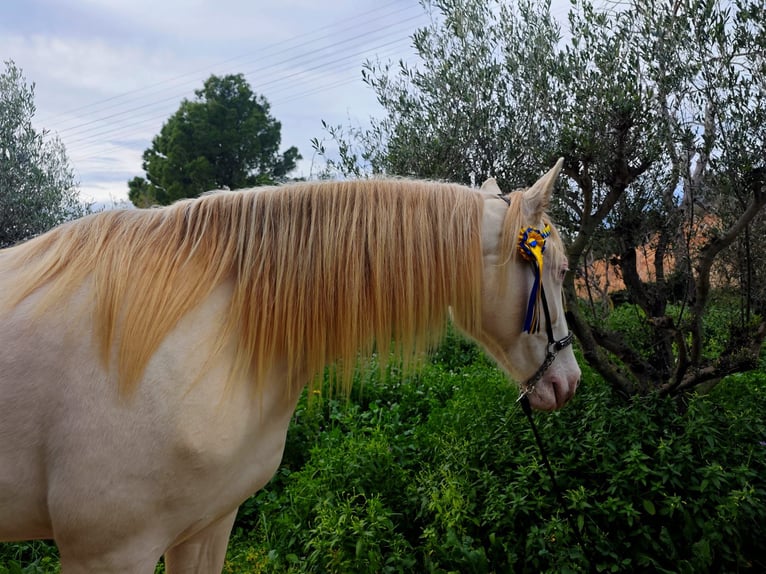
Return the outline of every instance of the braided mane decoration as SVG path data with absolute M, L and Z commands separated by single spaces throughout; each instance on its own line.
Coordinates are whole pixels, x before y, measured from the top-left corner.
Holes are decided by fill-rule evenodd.
M 518 250 L 523 259 L 532 263 L 535 277 L 528 304 L 523 328 L 523 332 L 532 333 L 538 332 L 540 322 L 539 311 L 541 307 L 541 286 L 543 267 L 543 256 L 546 238 L 551 235 L 551 226 L 546 224 L 542 230 L 530 227 L 522 228 L 519 234 Z

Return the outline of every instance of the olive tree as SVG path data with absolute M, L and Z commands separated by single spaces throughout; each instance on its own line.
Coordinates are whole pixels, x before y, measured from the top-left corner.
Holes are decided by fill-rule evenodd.
M 472 184 L 494 175 L 504 190 L 526 185 L 560 156 L 565 157 L 564 182 L 553 212 L 568 242 L 570 273 L 565 283 L 570 325 L 577 335 L 586 359 L 623 395 L 651 392 L 677 394 L 754 366 L 766 331 L 761 297 L 744 322 L 742 313 L 727 316 L 713 346 L 706 323 L 712 295 L 728 285 L 741 294 L 742 282 L 724 281 L 726 264 L 766 204 L 764 185 L 766 116 L 764 0 L 707 1 L 662 0 L 623 2 L 597 9 L 587 0 L 573 0 L 569 15 L 570 36 L 564 39 L 548 3 L 525 0 L 514 4 L 492 0 L 441 0 L 425 4 L 432 22 L 413 36 L 418 58 L 416 64 L 368 62 L 363 75 L 385 109 L 384 117 L 372 120 L 370 129 L 329 127 L 341 153 L 327 165 L 345 173 L 374 172 L 448 179 Z M 612 320 L 615 301 L 595 270 L 610 268 L 642 326 L 641 340 Z
M 0 76 L 0 248 L 9 246 L 43 232 L 67 220 L 83 215 L 88 210 L 79 201 L 75 179 L 62 142 L 44 131 L 37 131 L 31 123 L 35 113 L 34 94 L 34 85 L 28 85 L 20 69 L 9 60 L 5 65 L 5 70 Z

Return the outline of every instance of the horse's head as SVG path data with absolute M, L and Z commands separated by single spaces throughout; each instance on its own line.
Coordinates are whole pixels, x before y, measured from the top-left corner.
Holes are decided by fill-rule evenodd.
M 486 181 L 481 190 L 486 193 L 482 229 L 484 268 L 482 303 L 482 333 L 477 337 L 505 370 L 522 384 L 522 391 L 527 393 L 531 406 L 541 410 L 550 410 L 562 407 L 574 394 L 581 374 L 570 345 L 571 337 L 566 323 L 562 292 L 563 279 L 567 269 L 565 251 L 560 237 L 545 213 L 563 162 L 559 162 L 530 188 L 503 196 L 494 179 Z

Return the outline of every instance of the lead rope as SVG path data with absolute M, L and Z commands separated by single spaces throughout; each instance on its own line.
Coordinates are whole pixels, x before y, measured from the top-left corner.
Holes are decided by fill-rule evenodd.
M 595 567 L 571 513 L 565 502 L 563 495 L 559 487 L 553 470 L 548 458 L 540 435 L 532 415 L 532 410 L 527 393 L 523 394 L 518 401 L 531 427 L 543 464 L 546 469 L 552 485 L 557 501 L 564 512 L 566 520 L 573 532 L 577 543 L 580 547 L 591 572 L 596 572 Z
M 572 343 L 573 337 L 571 332 L 561 340 L 556 341 L 553 332 L 553 327 L 542 281 L 543 256 L 546 238 L 550 235 L 550 228 L 547 224 L 542 230 L 529 227 L 520 231 L 518 245 L 519 251 L 523 258 L 532 264 L 535 275 L 535 280 L 529 301 L 523 331 L 533 333 L 539 331 L 539 308 L 542 307 L 546 325 L 546 332 L 548 340 L 548 349 L 546 358 L 540 368 L 524 386 L 518 400 L 532 430 L 542 460 L 550 479 L 557 501 L 564 512 L 567 522 L 574 534 L 576 542 L 580 547 L 591 572 L 597 571 L 571 513 L 567 506 L 551 465 L 533 417 L 528 395 L 534 391 L 535 386 L 552 363 L 559 351 Z

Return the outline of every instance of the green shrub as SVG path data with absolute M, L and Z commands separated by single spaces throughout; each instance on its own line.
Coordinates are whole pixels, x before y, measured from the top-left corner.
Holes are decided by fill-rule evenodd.
M 717 290 L 711 297 L 711 304 L 707 307 L 703 317 L 703 353 L 706 358 L 713 359 L 722 355 L 726 349 L 737 348 L 737 340 L 742 338 L 741 331 L 754 328 L 760 318 L 754 315 L 749 325 L 743 325 L 739 299 L 737 295 Z M 637 351 L 643 357 L 650 360 L 656 356 L 652 331 L 645 313 L 638 305 L 626 302 L 615 306 L 603 319 L 595 319 L 591 308 L 584 305 L 583 310 L 591 321 L 604 324 L 605 328 L 619 335 L 629 347 Z M 666 312 L 676 323 L 683 325 L 688 322 L 690 309 L 688 305 L 674 303 L 667 307 Z
M 583 386 L 573 404 L 559 412 L 535 416 L 565 499 L 565 509 L 558 502 L 524 417 L 514 406 L 517 390 L 483 360 L 466 367 L 447 370 L 432 364 L 416 379 L 397 381 L 397 397 L 378 380 L 365 385 L 366 409 L 354 402 L 323 409 L 331 416 L 314 445 L 303 445 L 310 454 L 304 467 L 279 478 L 253 500 L 262 513 L 251 529 L 241 529 L 238 536 L 267 555 L 264 572 L 365 572 L 378 571 L 451 572 L 583 572 L 592 564 L 598 571 L 709 572 L 760 571 L 764 545 L 766 506 L 766 428 L 763 421 L 766 397 L 760 375 L 733 377 L 709 396 L 693 398 L 685 405 L 651 396 L 628 404 L 613 398 L 606 386 L 585 367 Z M 575 528 L 587 547 L 579 547 Z
M 52 543 L 45 541 L 30 541 L 26 542 L 0 544 L 0 574 L 53 574 L 59 572 L 58 555 L 57 549 Z
M 609 330 L 619 333 L 627 345 L 638 352 L 646 358 L 654 356 L 653 343 L 651 331 L 647 322 L 646 315 L 638 305 L 634 304 L 623 304 L 613 309 L 607 318 L 606 322 L 606 326 Z

